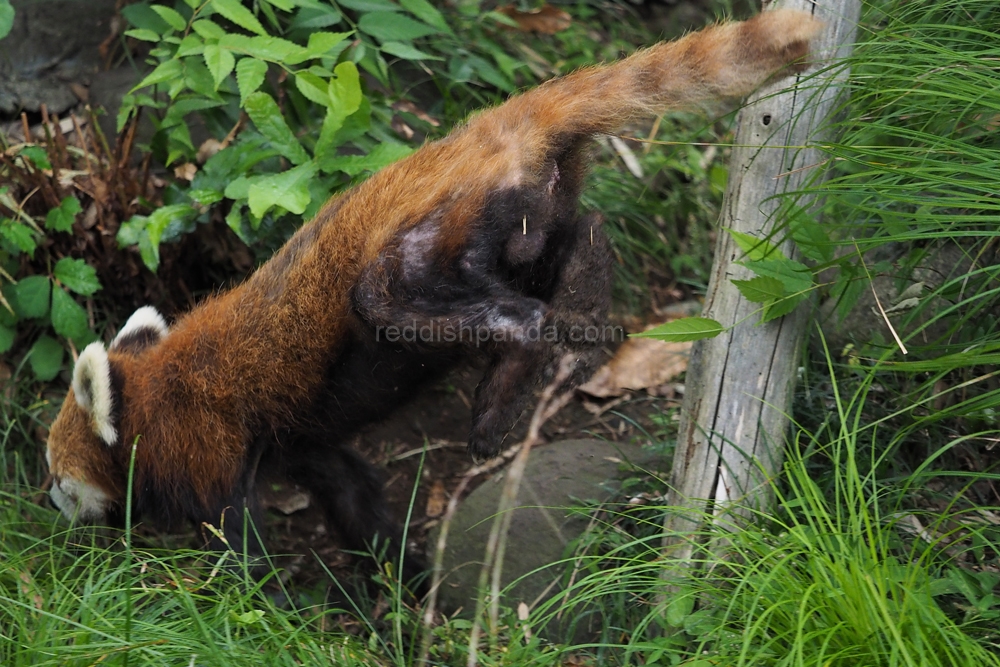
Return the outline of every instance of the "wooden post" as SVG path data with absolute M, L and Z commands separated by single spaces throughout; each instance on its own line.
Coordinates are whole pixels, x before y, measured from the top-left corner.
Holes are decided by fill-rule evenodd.
M 825 157 L 819 150 L 800 147 L 818 143 L 817 131 L 842 101 L 840 85 L 848 72 L 842 68 L 830 68 L 826 75 L 785 78 L 758 91 L 737 117 L 737 132 L 704 314 L 731 328 L 717 338 L 696 342 L 687 374 L 685 397 L 667 504 L 690 509 L 690 513 L 672 513 L 665 522 L 667 556 L 688 560 L 695 546 L 684 536 L 698 528 L 710 514 L 718 523 L 726 512 L 744 515 L 768 504 L 767 482 L 779 471 L 788 427 L 787 418 L 809 316 L 808 303 L 802 303 L 790 314 L 760 326 L 759 304 L 746 301 L 730 280 L 753 278 L 750 271 L 733 263 L 742 259 L 742 252 L 722 227 L 769 239 L 782 223 L 773 214 L 780 204 L 775 195 L 796 190 L 823 168 Z M 813 44 L 816 67 L 828 67 L 851 52 L 860 11 L 860 0 L 826 0 L 818 5 L 808 0 L 789 0 L 780 6 L 810 11 L 827 26 Z M 791 242 L 781 245 L 786 256 L 795 256 Z

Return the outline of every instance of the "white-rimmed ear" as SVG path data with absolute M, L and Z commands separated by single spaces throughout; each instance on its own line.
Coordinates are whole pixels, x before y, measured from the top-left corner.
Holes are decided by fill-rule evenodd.
M 118 436 L 112 417 L 113 400 L 110 362 L 106 351 L 102 343 L 94 342 L 87 346 L 79 356 L 74 369 L 72 386 L 78 405 L 89 414 L 94 432 L 109 446 L 116 444 Z
M 110 350 L 116 350 L 137 352 L 144 348 L 157 342 L 168 333 L 168 328 L 164 319 L 153 306 L 145 306 L 137 310 L 128 320 L 111 343 Z

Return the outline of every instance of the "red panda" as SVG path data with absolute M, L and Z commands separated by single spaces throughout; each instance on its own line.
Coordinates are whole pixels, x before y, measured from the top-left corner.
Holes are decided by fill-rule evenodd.
M 479 347 L 489 356 L 488 369 L 476 393 L 469 447 L 475 457 L 493 456 L 530 398 L 535 383 L 563 350 L 579 355 L 578 381 L 593 367 L 595 346 L 574 342 L 564 334 L 572 327 L 602 325 L 610 303 L 611 254 L 597 218 L 577 213 L 587 143 L 595 134 L 613 132 L 634 117 L 745 95 L 776 74 L 799 69 L 821 24 L 803 12 L 776 9 L 744 22 L 721 24 L 639 52 L 617 63 L 582 70 L 515 96 L 332 200 L 244 283 L 200 304 L 169 327 L 152 307 L 139 309 L 107 347 L 93 342 L 79 355 L 69 393 L 48 437 L 47 458 L 53 481 L 51 498 L 67 517 L 96 522 L 122 519 L 132 442 L 136 442 L 133 511 L 163 521 L 193 520 L 222 526 L 214 547 L 230 546 L 259 554 L 262 546 L 243 530 L 245 513 L 257 514 L 254 487 L 257 466 L 264 451 L 274 451 L 294 480 L 309 488 L 348 548 L 361 549 L 376 536 L 397 541 L 401 532 L 389 516 L 375 472 L 345 444 L 356 429 L 380 418 L 441 370 Z M 557 338 L 543 340 L 531 335 L 541 327 L 553 327 Z M 429 332 L 418 340 L 399 339 L 399 329 Z M 410 558 L 407 575 L 420 567 Z

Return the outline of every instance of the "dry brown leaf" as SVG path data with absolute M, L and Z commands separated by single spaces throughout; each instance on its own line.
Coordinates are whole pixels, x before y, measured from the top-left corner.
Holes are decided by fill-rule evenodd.
M 433 484 L 430 490 L 426 506 L 426 517 L 435 518 L 443 515 L 447 501 L 447 497 L 444 485 L 441 480 L 436 480 Z
M 225 144 L 213 138 L 209 138 L 200 145 L 196 157 L 197 164 L 203 164 L 225 147 Z
M 674 379 L 686 370 L 692 342 L 668 342 L 646 338 L 628 338 L 618 350 L 613 359 L 597 371 L 590 381 L 580 387 L 580 391 L 598 398 L 606 398 L 620 396 L 629 390 L 637 390 L 657 387 Z
M 198 169 L 194 163 L 185 163 L 180 165 L 174 169 L 174 174 L 176 178 L 183 180 L 192 181 L 197 173 Z
M 526 32 L 537 32 L 545 34 L 554 34 L 568 28 L 572 22 L 571 16 L 566 12 L 551 5 L 547 4 L 538 9 L 529 11 L 522 11 L 511 5 L 501 7 L 497 11 L 514 20 L 517 24 L 519 30 Z

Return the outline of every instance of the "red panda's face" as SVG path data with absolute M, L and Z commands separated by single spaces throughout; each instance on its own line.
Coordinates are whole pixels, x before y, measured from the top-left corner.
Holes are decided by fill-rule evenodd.
M 122 409 L 121 364 L 135 357 L 167 334 L 167 326 L 155 309 L 146 307 L 138 310 L 126 323 L 106 351 L 101 342 L 90 343 L 81 353 L 74 368 L 72 385 L 59 414 L 50 429 L 46 455 L 53 482 L 50 494 L 54 503 L 67 518 L 93 523 L 106 523 L 111 515 L 119 516 L 125 504 L 127 489 L 126 478 L 127 456 L 124 452 L 119 431 Z
M 67 518 L 88 523 L 106 523 L 110 510 L 124 506 L 124 486 L 121 481 L 120 466 L 109 447 L 94 431 L 90 413 L 78 404 L 71 388 L 60 412 L 51 427 L 47 445 L 46 457 L 53 479 L 50 494 L 53 502 Z

